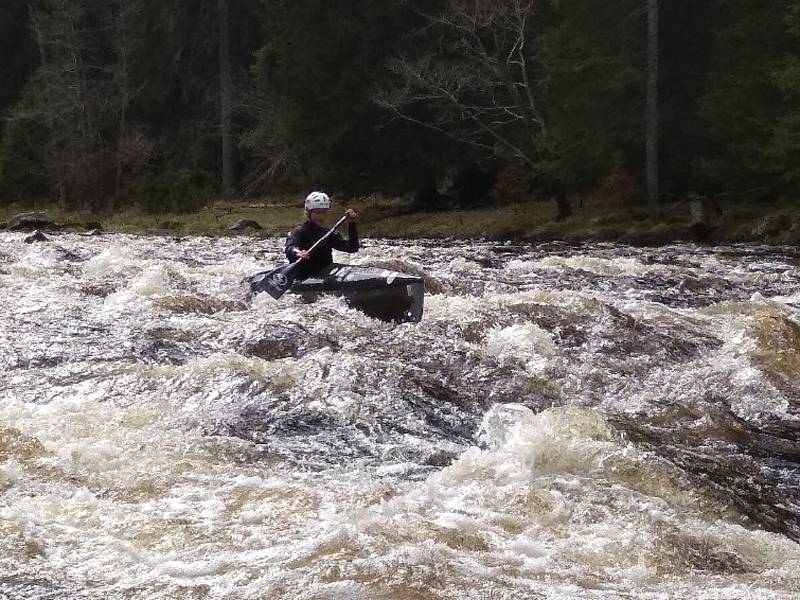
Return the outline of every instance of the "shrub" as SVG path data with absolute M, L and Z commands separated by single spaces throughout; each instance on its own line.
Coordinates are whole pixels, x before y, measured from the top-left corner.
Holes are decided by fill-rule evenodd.
M 213 191 L 212 177 L 208 172 L 199 170 L 181 169 L 166 171 L 157 175 L 148 176 L 144 181 L 137 195 L 137 199 L 143 210 L 151 214 L 170 213 L 186 213 L 196 211 L 206 203 Z

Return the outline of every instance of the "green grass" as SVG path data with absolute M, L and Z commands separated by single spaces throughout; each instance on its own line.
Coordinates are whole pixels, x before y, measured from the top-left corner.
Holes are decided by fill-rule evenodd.
M 642 245 L 656 245 L 692 238 L 688 228 L 690 217 L 687 206 L 666 207 L 653 216 L 644 206 L 622 206 L 588 198 L 577 204 L 573 216 L 557 222 L 554 203 L 536 202 L 460 210 L 424 210 L 405 199 L 376 197 L 356 198 L 342 203 L 359 211 L 360 232 L 363 237 L 407 238 L 480 238 L 502 240 L 550 241 L 614 241 Z M 133 208 L 114 212 L 64 211 L 50 205 L 0 207 L 0 223 L 21 212 L 42 211 L 59 223 L 101 223 L 105 231 L 142 234 L 191 235 L 228 235 L 230 226 L 242 218 L 257 221 L 264 229 L 247 234 L 262 237 L 283 235 L 303 219 L 302 201 L 292 195 L 233 202 L 215 201 L 196 213 L 152 215 Z M 717 222 L 715 240 L 788 244 L 800 242 L 800 210 L 794 202 L 777 202 L 770 204 L 730 204 Z

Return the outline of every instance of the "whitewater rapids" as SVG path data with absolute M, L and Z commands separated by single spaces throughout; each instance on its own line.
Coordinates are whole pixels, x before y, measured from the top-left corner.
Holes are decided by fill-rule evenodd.
M 280 240 L 54 235 L 49 243 L 23 244 L 23 234 L 0 233 L 0 598 L 469 600 L 552 599 L 795 599 L 800 594 L 800 257 L 795 249 L 746 246 L 635 248 L 608 244 L 585 246 L 367 240 L 352 262 L 424 269 L 429 279 L 422 323 L 396 325 L 372 320 L 333 297 L 308 305 L 295 296 L 247 298 L 242 278 L 281 261 Z

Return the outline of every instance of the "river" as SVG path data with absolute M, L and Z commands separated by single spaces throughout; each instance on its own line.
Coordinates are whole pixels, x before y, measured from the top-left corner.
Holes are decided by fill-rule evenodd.
M 635 248 L 611 244 L 530 246 L 492 243 L 369 240 L 351 262 L 423 268 L 429 278 L 422 322 L 396 325 L 372 320 L 333 296 L 308 305 L 295 296 L 247 298 L 241 278 L 281 261 L 279 239 L 53 235 L 49 243 L 23 244 L 23 234 L 0 233 L 0 598 L 464 600 L 559 599 L 794 599 L 800 595 L 800 256 L 795 248 L 748 246 Z

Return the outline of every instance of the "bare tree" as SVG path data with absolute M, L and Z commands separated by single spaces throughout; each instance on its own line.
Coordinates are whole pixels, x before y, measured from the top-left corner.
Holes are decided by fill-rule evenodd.
M 426 26 L 418 34 L 437 37 L 438 45 L 434 50 L 415 56 L 400 56 L 390 61 L 389 68 L 396 76 L 396 86 L 379 90 L 373 96 L 375 101 L 398 117 L 435 131 L 453 140 L 475 147 L 492 157 L 520 160 L 537 174 L 551 176 L 552 158 L 548 144 L 546 122 L 538 104 L 529 46 L 535 10 L 535 0 L 447 0 L 441 14 L 422 14 Z M 560 217 L 569 214 L 569 206 L 560 181 L 555 188 Z
M 112 64 L 115 93 L 118 128 L 116 144 L 114 195 L 108 194 L 107 209 L 112 209 L 114 200 L 118 200 L 122 194 L 123 175 L 127 172 L 141 170 L 149 160 L 153 152 L 153 144 L 140 131 L 131 128 L 128 119 L 128 109 L 135 98 L 144 86 L 133 87 L 130 69 L 130 60 L 136 40 L 133 34 L 132 21 L 143 12 L 142 3 L 134 0 L 119 0 L 109 3 L 113 25 L 113 45 L 117 60 Z
M 444 11 L 437 15 L 423 15 L 427 23 L 425 33 L 435 30 L 439 33 L 439 46 L 436 50 L 414 57 L 404 56 L 390 60 L 389 69 L 398 76 L 399 86 L 381 90 L 374 96 L 378 104 L 394 112 L 397 116 L 434 130 L 453 139 L 482 149 L 494 155 L 510 155 L 534 166 L 536 141 L 542 138 L 545 131 L 544 122 L 536 104 L 531 86 L 526 45 L 534 4 L 533 0 L 448 0 Z
M 237 109 L 258 125 L 248 130 L 240 137 L 240 144 L 246 158 L 241 177 L 241 189 L 244 196 L 250 196 L 263 190 L 268 182 L 296 183 L 305 177 L 301 156 L 301 151 L 297 141 L 281 118 L 280 101 L 270 83 L 249 78 L 243 81 L 239 90 Z
M 65 204 L 69 199 L 77 197 L 82 201 L 102 188 L 103 155 L 99 147 L 101 139 L 99 128 L 102 113 L 107 107 L 108 90 L 99 91 L 93 84 L 93 77 L 100 68 L 86 62 L 88 36 L 81 24 L 84 7 L 76 2 L 55 3 L 40 0 L 30 4 L 31 21 L 38 41 L 41 64 L 32 81 L 29 100 L 13 117 L 43 124 L 47 130 L 47 137 L 42 152 L 45 169 L 51 189 L 56 192 L 60 203 Z
M 71 203 L 99 208 L 101 199 L 107 201 L 106 208 L 111 208 L 114 197 L 119 196 L 125 173 L 145 164 L 153 150 L 149 141 L 128 123 L 128 109 L 138 90 L 131 87 L 129 60 L 132 50 L 132 17 L 142 10 L 141 2 L 134 0 L 110 0 L 97 11 L 97 6 L 87 0 L 33 0 L 29 6 L 30 16 L 40 55 L 40 64 L 29 85 L 24 101 L 20 103 L 10 118 L 27 122 L 44 136 L 40 149 L 46 177 L 51 190 L 62 204 Z M 90 13 L 95 13 L 92 19 L 85 18 Z

